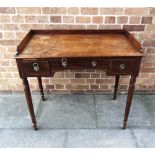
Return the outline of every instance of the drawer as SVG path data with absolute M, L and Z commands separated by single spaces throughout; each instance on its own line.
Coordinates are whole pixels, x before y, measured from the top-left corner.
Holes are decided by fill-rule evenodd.
M 122 59 L 124 60 L 120 59 L 113 59 L 115 60 L 110 60 L 109 73 L 110 74 L 132 74 L 134 70 L 135 64 L 135 60 L 133 59 Z
M 48 61 L 28 61 L 30 60 L 26 61 L 24 59 L 23 63 L 23 67 L 22 67 L 24 70 L 25 75 L 28 76 L 46 76 L 50 75 L 50 72 L 49 65 Z
M 92 58 L 88 59 L 85 58 L 81 59 L 73 59 L 67 58 L 64 58 L 60 59 L 54 59 L 50 61 L 50 65 L 51 69 L 87 69 L 87 68 L 91 69 L 96 68 L 94 69 L 98 68 L 102 68 L 102 69 L 107 67 L 108 65 L 108 60 L 104 59 L 92 59 L 94 58 L 90 59 Z

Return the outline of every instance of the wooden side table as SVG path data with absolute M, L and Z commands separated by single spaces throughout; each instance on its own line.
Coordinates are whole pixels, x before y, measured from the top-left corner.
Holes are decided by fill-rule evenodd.
M 123 129 L 125 129 L 127 122 L 134 90 L 136 78 L 139 72 L 142 56 L 141 47 L 139 43 L 130 33 L 125 30 L 30 30 L 29 32 L 21 42 L 17 48 L 17 53 L 15 56 L 20 76 L 23 81 L 24 89 L 27 102 L 32 122 L 34 129 L 37 129 L 37 125 L 35 117 L 29 84 L 27 78 L 30 77 L 37 77 L 41 96 L 42 100 L 44 100 L 44 96 L 41 77 L 49 77 L 53 76 L 55 72 L 59 71 L 77 69 L 102 69 L 106 70 L 107 75 L 112 75 L 116 76 L 114 91 L 114 99 L 116 99 L 116 95 L 118 87 L 119 79 L 120 75 L 131 75 L 131 79 L 130 79 L 125 111 L 123 125 Z

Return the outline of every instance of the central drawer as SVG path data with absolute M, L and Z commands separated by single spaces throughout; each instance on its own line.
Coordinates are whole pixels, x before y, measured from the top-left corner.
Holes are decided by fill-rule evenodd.
M 79 59 L 63 58 L 59 59 L 54 59 L 50 60 L 50 68 L 53 69 L 86 69 L 84 68 L 88 69 L 86 68 L 91 69 L 102 68 L 102 69 L 107 67 L 108 65 L 108 60 L 104 59 L 92 59 L 94 58 L 87 59 L 89 58 L 85 59 L 87 58 Z

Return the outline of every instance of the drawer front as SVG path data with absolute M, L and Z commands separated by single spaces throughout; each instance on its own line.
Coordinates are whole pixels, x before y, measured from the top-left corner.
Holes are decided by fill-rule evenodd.
M 46 76 L 50 75 L 50 72 L 49 65 L 48 61 L 23 61 L 23 66 L 24 72 L 26 76 Z
M 85 58 L 81 59 L 71 59 L 63 58 L 61 59 L 54 59 L 50 61 L 50 65 L 51 69 L 83 69 L 87 68 L 91 69 L 96 68 L 94 69 L 99 68 L 106 68 L 108 65 L 108 60 L 104 59 L 83 59 Z
M 110 60 L 109 73 L 110 74 L 122 74 L 122 75 L 124 74 L 129 75 L 127 74 L 132 74 L 134 70 L 135 64 L 135 60 L 133 59 L 122 59 L 124 60 L 120 59 L 112 59 L 114 60 Z

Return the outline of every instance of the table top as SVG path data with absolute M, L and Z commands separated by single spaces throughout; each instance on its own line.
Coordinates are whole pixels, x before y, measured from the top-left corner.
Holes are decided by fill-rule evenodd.
M 142 54 L 140 50 L 140 45 L 131 34 L 124 30 L 116 30 L 118 31 L 112 30 L 113 31 L 106 30 L 102 31 L 98 30 L 93 31 L 82 31 L 84 30 L 78 31 L 72 31 L 68 30 L 60 31 L 59 30 L 55 31 L 49 30 L 49 32 L 44 30 L 40 31 L 35 30 L 31 30 L 28 34 L 22 41 L 17 48 L 19 52 L 19 54 L 15 57 L 18 58 L 46 58 L 69 57 L 115 57 L 120 56 L 118 57 L 125 56 L 142 56 Z

